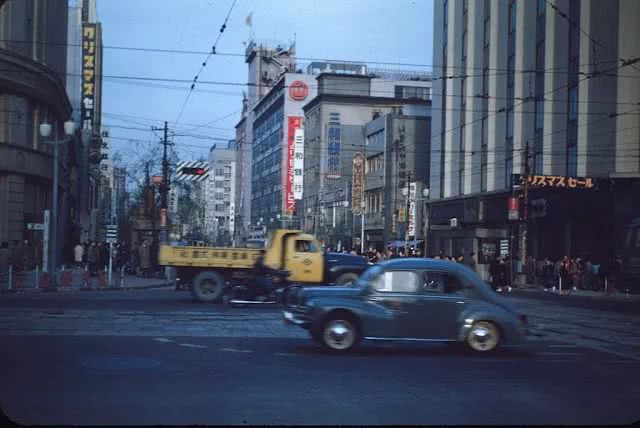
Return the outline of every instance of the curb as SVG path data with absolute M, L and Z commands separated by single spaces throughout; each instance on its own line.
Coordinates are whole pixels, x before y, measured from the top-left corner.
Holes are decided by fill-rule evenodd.
M 135 287 L 92 287 L 88 288 L 74 287 L 58 287 L 55 291 L 45 288 L 39 288 L 11 289 L 12 290 L 4 289 L 0 290 L 0 294 L 11 294 L 34 293 L 55 293 L 59 292 L 64 293 L 98 291 L 124 291 L 139 290 L 175 287 L 172 283 L 162 283 L 160 284 L 154 284 Z
M 596 301 L 619 302 L 636 302 L 640 303 L 640 297 L 633 294 L 628 295 L 619 293 L 616 295 L 603 295 L 599 296 L 571 294 L 563 294 L 561 295 L 556 292 L 550 291 L 546 292 L 534 289 L 514 289 L 510 294 L 518 296 L 526 296 L 530 297 L 539 296 L 543 298 L 560 299 L 566 298 L 573 299 L 579 299 Z

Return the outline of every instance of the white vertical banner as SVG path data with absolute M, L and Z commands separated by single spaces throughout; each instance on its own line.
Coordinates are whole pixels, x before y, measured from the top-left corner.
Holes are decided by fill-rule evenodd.
M 293 185 L 294 189 L 293 192 L 295 200 L 302 200 L 303 194 L 303 180 L 304 158 L 304 130 L 301 128 L 296 128 L 294 136 L 294 170 Z
M 43 272 L 48 272 L 49 245 L 50 223 L 50 210 L 44 210 L 43 221 L 44 224 L 43 229 Z
M 409 208 L 408 231 L 408 236 L 413 237 L 417 236 L 416 235 L 416 182 L 411 182 L 409 186 Z

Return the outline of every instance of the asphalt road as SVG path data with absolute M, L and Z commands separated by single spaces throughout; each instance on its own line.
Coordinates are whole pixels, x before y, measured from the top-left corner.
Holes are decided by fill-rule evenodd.
M 4 351 L 0 357 L 2 377 L 0 392 L 2 408 L 13 421 L 23 424 L 387 424 L 624 424 L 639 419 L 637 404 L 640 394 L 640 363 L 578 348 L 555 348 L 544 342 L 535 343 L 533 353 L 504 353 L 484 358 L 459 353 L 442 346 L 364 347 L 357 354 L 346 356 L 326 355 L 305 339 L 267 338 L 252 339 L 232 338 L 64 337 L 5 337 L 0 339 Z
M 637 348 L 639 317 L 582 308 L 559 309 L 555 304 L 513 297 L 513 303 L 528 310 L 534 322 L 573 323 L 575 329 L 562 336 L 551 334 L 533 338 L 525 351 L 505 351 L 481 357 L 438 345 L 366 345 L 350 356 L 329 355 L 313 345 L 302 330 L 284 326 L 275 307 L 239 308 L 192 303 L 189 294 L 164 290 L 138 291 L 0 296 L 0 407 L 15 423 L 31 424 L 387 424 L 625 424 L 640 419 L 640 355 Z M 579 338 L 594 328 L 586 321 L 596 320 L 607 340 L 619 336 L 617 346 L 593 346 Z

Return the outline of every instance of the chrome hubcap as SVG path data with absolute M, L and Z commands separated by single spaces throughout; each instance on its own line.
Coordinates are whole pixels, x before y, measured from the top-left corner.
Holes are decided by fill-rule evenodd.
M 498 334 L 493 325 L 482 322 L 484 323 L 479 323 L 473 326 L 468 335 L 468 342 L 471 348 L 478 351 L 489 351 L 495 348 L 498 342 Z
M 330 349 L 342 350 L 347 349 L 353 345 L 355 338 L 355 334 L 353 326 L 348 321 L 342 320 L 333 320 L 328 323 L 324 330 L 324 334 L 323 334 L 325 342 Z

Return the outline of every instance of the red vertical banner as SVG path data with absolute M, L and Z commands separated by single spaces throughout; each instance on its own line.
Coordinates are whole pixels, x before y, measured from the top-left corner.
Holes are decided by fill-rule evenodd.
M 302 126 L 302 116 L 288 116 L 287 150 L 286 163 L 285 209 L 287 214 L 293 214 L 295 209 L 294 186 L 295 153 L 295 131 Z

